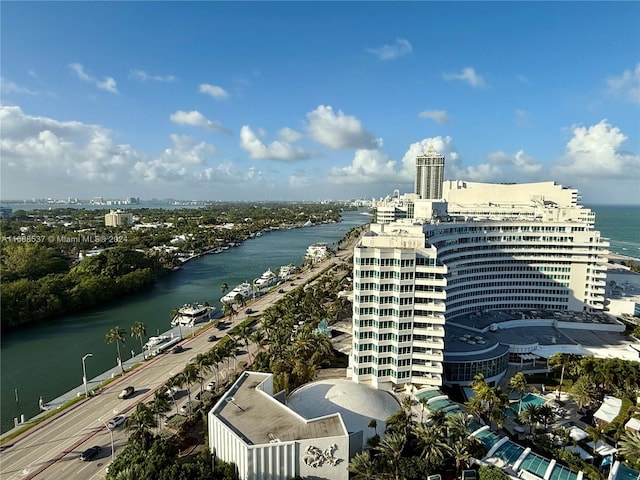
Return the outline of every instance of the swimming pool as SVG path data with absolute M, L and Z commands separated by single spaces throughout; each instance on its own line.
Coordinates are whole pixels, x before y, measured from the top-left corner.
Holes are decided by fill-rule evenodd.
M 542 397 L 538 395 L 531 393 L 527 393 L 522 400 L 522 410 L 525 410 L 528 405 L 532 405 L 541 406 L 545 404 L 546 400 Z M 516 402 L 511 403 L 510 407 L 513 412 L 517 415 L 519 410 L 519 401 L 514 401 Z

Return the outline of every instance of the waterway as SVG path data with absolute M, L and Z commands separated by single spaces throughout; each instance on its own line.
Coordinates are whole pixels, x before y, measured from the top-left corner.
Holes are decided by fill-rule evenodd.
M 1 369 L 0 410 L 1 432 L 6 431 L 13 427 L 13 419 L 21 414 L 29 418 L 39 413 L 38 400 L 41 395 L 45 403 L 74 388 L 82 383 L 82 357 L 89 352 L 93 354 L 85 361 L 88 379 L 115 366 L 117 354 L 115 344 L 106 344 L 105 336 L 110 327 L 119 326 L 128 331 L 134 322 L 141 321 L 146 325 L 148 336 L 169 329 L 170 311 L 187 303 L 206 301 L 220 309 L 221 285 L 226 282 L 230 288 L 244 281 L 252 281 L 269 268 L 274 269 L 287 264 L 301 264 L 308 245 L 318 242 L 327 242 L 331 248 L 350 229 L 370 221 L 372 217 L 362 214 L 366 209 L 355 212 L 344 212 L 341 222 L 287 230 L 272 231 L 219 254 L 206 255 L 188 262 L 179 270 L 162 279 L 149 291 L 88 312 L 48 321 L 2 335 L 1 343 Z M 127 359 L 132 349 L 136 353 L 141 351 L 140 340 L 127 336 L 125 347 L 121 347 L 122 356 Z

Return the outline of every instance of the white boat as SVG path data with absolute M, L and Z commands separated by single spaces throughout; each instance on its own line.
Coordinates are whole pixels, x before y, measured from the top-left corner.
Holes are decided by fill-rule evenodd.
M 235 287 L 229 292 L 220 299 L 220 303 L 234 303 L 236 295 L 240 294 L 245 300 L 251 297 L 253 293 L 252 285 L 247 282 L 243 282 Z
M 178 310 L 177 315 L 172 320 L 170 325 L 175 326 L 181 325 L 184 326 L 193 326 L 198 323 L 209 321 L 215 310 L 215 307 L 202 305 L 203 304 L 194 303 L 196 304 L 186 304 Z
M 310 220 L 308 220 L 304 225 L 303 223 L 303 227 L 309 227 L 314 225 L 314 223 Z
M 279 276 L 281 280 L 286 280 L 294 273 L 295 267 L 292 263 L 288 265 L 284 265 L 280 267 L 279 272 Z
M 168 341 L 170 337 L 166 335 L 162 335 L 164 336 L 155 336 L 149 337 L 148 341 L 144 344 L 143 348 L 147 350 L 153 348 L 153 347 Z
M 263 273 L 262 276 L 254 281 L 254 285 L 259 289 L 263 289 L 268 288 L 276 284 L 279 278 L 269 269 Z

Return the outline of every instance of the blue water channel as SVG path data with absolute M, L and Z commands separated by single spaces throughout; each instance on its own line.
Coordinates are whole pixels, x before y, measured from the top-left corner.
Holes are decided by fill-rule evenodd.
M 356 212 L 345 212 L 340 223 L 269 232 L 260 237 L 246 241 L 240 246 L 216 255 L 207 255 L 191 261 L 158 282 L 151 290 L 91 311 L 29 326 L 3 335 L 1 341 L 1 403 L 0 416 L 2 433 L 13 427 L 13 419 L 23 413 L 27 419 L 39 413 L 38 400 L 41 395 L 45 403 L 74 388 L 82 383 L 82 357 L 89 352 L 94 355 L 86 359 L 87 378 L 92 377 L 115 366 L 117 357 L 115 344 L 106 344 L 104 338 L 110 327 L 119 326 L 128 331 L 134 322 L 141 321 L 146 325 L 149 336 L 169 329 L 170 311 L 186 303 L 206 301 L 220 309 L 221 285 L 226 282 L 230 288 L 244 281 L 252 281 L 269 268 L 274 269 L 287 264 L 300 265 L 308 246 L 317 242 L 327 242 L 331 248 L 350 229 L 370 221 L 371 217 L 363 214 L 364 210 Z M 122 353 L 123 358 L 129 358 L 130 351 L 141 352 L 139 339 L 127 337 Z

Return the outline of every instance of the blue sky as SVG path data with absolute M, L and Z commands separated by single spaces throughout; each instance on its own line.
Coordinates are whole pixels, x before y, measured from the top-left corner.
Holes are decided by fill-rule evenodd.
M 446 178 L 488 182 L 554 181 L 579 188 L 585 203 L 640 203 L 640 2 L 447 2 L 261 2 L 4 2 L 1 6 L 1 198 L 129 197 L 228 200 L 314 200 L 382 197 L 395 190 L 413 191 L 413 158 L 430 144 L 446 156 Z

